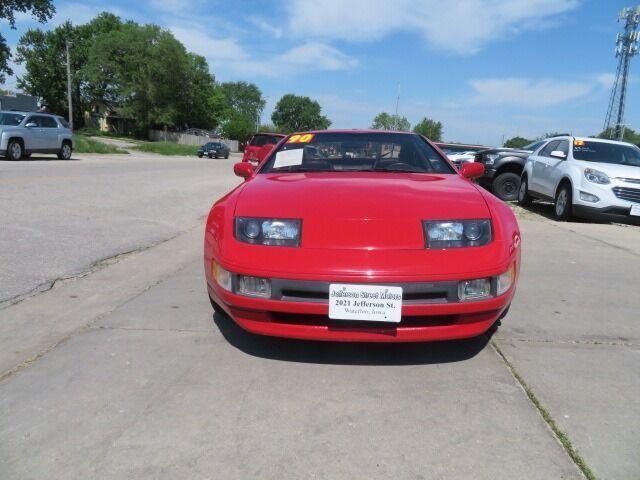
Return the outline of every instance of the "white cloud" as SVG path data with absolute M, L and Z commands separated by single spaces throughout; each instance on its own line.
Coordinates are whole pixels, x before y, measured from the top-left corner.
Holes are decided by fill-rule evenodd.
M 311 42 L 293 48 L 283 54 L 279 55 L 277 61 L 293 67 L 302 67 L 306 69 L 335 71 L 336 70 L 344 70 L 353 68 L 358 64 L 355 60 L 333 47 L 324 43 L 316 42 Z
M 282 28 L 275 26 L 261 18 L 253 16 L 249 18 L 250 22 L 260 30 L 277 39 L 281 38 L 283 34 Z
M 470 84 L 474 92 L 472 98 L 473 103 L 492 105 L 504 105 L 527 108 L 540 108 L 558 104 L 585 96 L 593 89 L 594 84 L 586 82 L 565 82 L 547 79 L 536 80 L 524 78 L 488 78 L 471 80 Z
M 234 38 L 224 38 L 220 39 L 212 37 L 205 32 L 194 28 L 172 26 L 168 28 L 178 40 L 183 43 L 187 50 L 203 56 L 215 63 L 223 61 L 232 61 L 245 59 L 248 55 L 240 44 Z
M 481 49 L 486 43 L 526 29 L 543 28 L 555 20 L 556 16 L 574 9 L 579 4 L 579 0 L 398 0 L 391 2 L 384 0 L 352 0 L 348 2 L 341 0 L 290 0 L 289 28 L 294 36 L 307 38 L 338 39 L 350 41 L 364 41 L 379 40 L 392 33 L 401 31 L 418 32 L 435 48 L 461 54 L 473 53 Z
M 230 72 L 234 74 L 269 77 L 288 77 L 302 72 L 317 71 L 334 71 L 354 68 L 358 64 L 355 60 L 334 47 L 321 42 L 306 43 L 293 47 L 282 53 L 270 55 L 263 59 L 251 54 L 236 40 L 232 38 L 216 38 L 201 30 L 184 26 L 173 26 L 169 28 L 176 38 L 182 42 L 188 50 L 203 56 L 207 59 L 214 72 Z
M 615 74 L 611 73 L 604 73 L 597 75 L 595 78 L 598 83 L 599 84 L 603 87 L 606 88 L 610 88 L 613 86 L 615 79 Z

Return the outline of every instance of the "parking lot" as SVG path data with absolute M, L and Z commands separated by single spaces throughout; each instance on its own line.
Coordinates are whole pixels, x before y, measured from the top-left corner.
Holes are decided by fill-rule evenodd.
M 635 479 L 640 477 L 640 296 L 637 291 L 640 256 L 640 227 L 584 222 L 556 222 L 548 218 L 544 205 L 517 211 L 523 236 L 523 264 L 517 297 L 497 334 L 464 341 L 398 345 L 312 343 L 259 337 L 245 333 L 224 316 L 214 316 L 207 296 L 202 263 L 203 224 L 211 203 L 240 182 L 231 169 L 237 158 L 215 160 L 136 153 L 129 155 L 75 155 L 71 162 L 36 158 L 22 162 L 0 162 L 0 417 L 0 479 L 62 478 L 274 478 L 377 478 L 578 479 L 590 471 L 597 479 Z

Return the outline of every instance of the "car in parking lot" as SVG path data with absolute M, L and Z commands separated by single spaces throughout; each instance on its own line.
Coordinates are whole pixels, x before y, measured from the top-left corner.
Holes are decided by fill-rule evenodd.
M 221 142 L 208 142 L 198 149 L 197 154 L 199 158 L 201 158 L 206 155 L 210 158 L 229 158 L 230 152 L 230 148 L 225 144 Z
M 268 155 L 278 142 L 280 142 L 286 135 L 278 133 L 266 133 L 263 132 L 254 134 L 245 148 L 242 160 L 244 162 L 250 162 L 259 163 Z
M 518 197 L 519 203 L 526 206 L 535 198 L 550 200 L 554 202 L 554 216 L 560 220 L 566 220 L 574 216 L 640 223 L 640 148 L 629 143 L 588 137 L 561 136 L 548 139 L 529 156 L 524 167 Z
M 518 190 L 520 186 L 520 180 L 525 162 L 529 155 L 546 141 L 542 140 L 525 146 L 519 149 L 505 148 L 495 148 L 483 150 L 475 154 L 475 161 L 485 165 L 485 172 L 478 180 L 479 183 L 503 201 L 513 201 L 517 200 Z
M 25 158 L 34 153 L 45 153 L 56 154 L 59 159 L 67 160 L 71 158 L 73 147 L 73 136 L 68 124 L 65 119 L 59 116 L 41 113 L 10 111 L 0 111 L 0 155 L 15 161 Z
M 515 292 L 520 263 L 520 231 L 511 208 L 469 180 L 482 174 L 483 165 L 468 162 L 458 171 L 427 139 L 414 133 L 336 130 L 299 133 L 287 137 L 257 168 L 248 162 L 235 164 L 234 171 L 246 181 L 214 204 L 206 221 L 204 261 L 209 297 L 215 310 L 227 314 L 244 329 L 258 334 L 305 339 L 344 341 L 396 342 L 443 340 L 478 336 L 497 324 L 507 311 Z

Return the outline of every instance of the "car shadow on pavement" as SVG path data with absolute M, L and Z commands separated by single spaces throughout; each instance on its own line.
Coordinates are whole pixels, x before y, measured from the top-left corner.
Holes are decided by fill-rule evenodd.
M 485 348 L 491 337 L 489 333 L 471 339 L 451 341 L 418 343 L 359 343 L 327 342 L 278 338 L 258 335 L 247 332 L 240 327 L 228 316 L 216 313 L 212 318 L 226 340 L 232 345 L 246 354 L 267 359 L 306 363 L 349 365 L 407 365 L 438 364 L 465 361 L 472 358 Z

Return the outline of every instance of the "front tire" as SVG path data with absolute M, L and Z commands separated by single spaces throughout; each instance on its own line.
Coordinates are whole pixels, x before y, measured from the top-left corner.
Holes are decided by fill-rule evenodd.
M 572 214 L 572 187 L 568 183 L 562 184 L 556 193 L 554 207 L 554 216 L 556 220 L 562 221 L 566 221 L 570 219 Z
M 514 201 L 518 199 L 518 194 L 520 186 L 520 176 L 512 172 L 506 172 L 497 176 L 492 183 L 492 188 L 494 195 L 504 201 Z
M 57 155 L 58 159 L 63 160 L 67 160 L 71 159 L 72 153 L 72 148 L 70 143 L 65 141 L 62 145 L 60 150 Z
M 21 143 L 15 140 L 11 140 L 8 145 L 7 150 L 7 155 L 6 153 L 8 159 L 14 161 L 18 161 L 22 158 L 23 154 L 23 148 Z
M 528 193 L 528 180 L 526 176 L 521 177 L 520 185 L 518 191 L 518 196 L 517 200 L 519 205 L 525 207 L 531 205 L 532 199 Z

